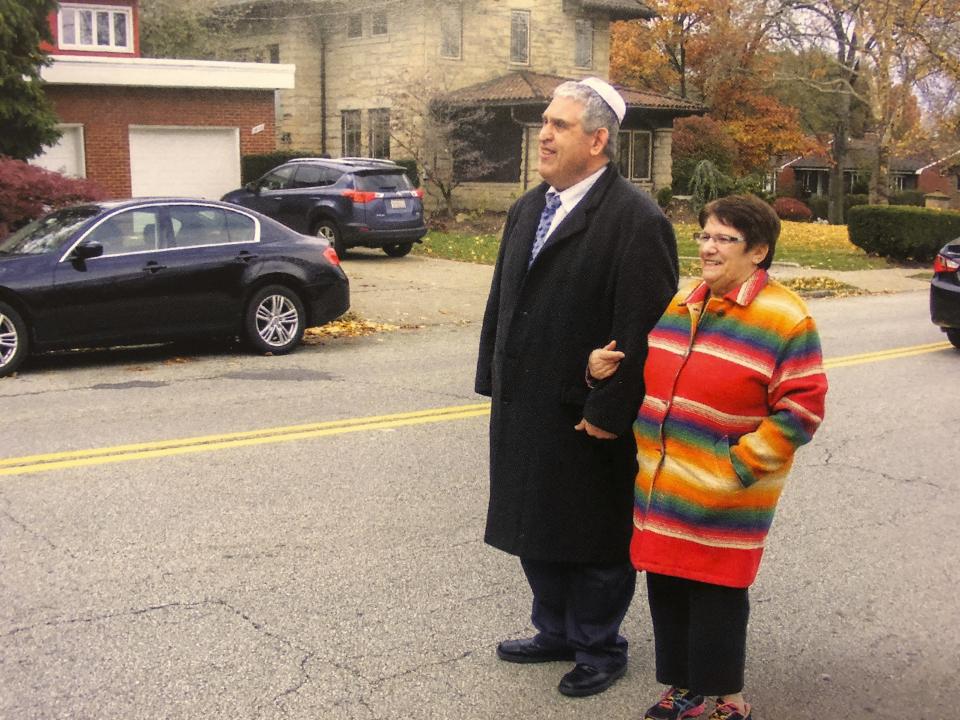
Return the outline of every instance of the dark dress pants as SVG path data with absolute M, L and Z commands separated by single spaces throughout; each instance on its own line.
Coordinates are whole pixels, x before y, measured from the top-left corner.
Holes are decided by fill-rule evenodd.
M 646 572 L 648 596 L 655 637 L 656 671 L 657 681 L 665 685 L 689 689 L 697 694 L 719 696 L 737 693 L 743 689 L 749 603 L 748 588 L 733 588 Z
M 630 564 L 599 565 L 532 560 L 521 558 L 521 564 L 533 592 L 532 623 L 539 632 L 538 639 L 547 647 L 574 648 L 577 662 L 608 672 L 620 668 L 627 663 L 627 640 L 618 633 L 633 596 L 636 580 L 636 572 Z

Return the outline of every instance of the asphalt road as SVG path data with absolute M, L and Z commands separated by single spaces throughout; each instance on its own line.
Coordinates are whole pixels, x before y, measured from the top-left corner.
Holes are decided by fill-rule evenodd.
M 255 357 L 217 348 L 185 353 L 168 348 L 41 358 L 17 378 L 0 380 L 0 719 L 46 718 L 318 718 L 340 720 L 638 717 L 660 692 L 653 678 L 652 640 L 642 583 L 624 628 L 632 644 L 630 670 L 621 682 L 599 697 L 571 701 L 554 690 L 567 665 L 513 666 L 495 660 L 496 641 L 528 634 L 529 595 L 515 559 L 483 546 L 481 539 L 486 499 L 486 412 L 471 390 L 477 325 L 468 320 L 310 346 L 284 358 Z M 955 457 L 960 416 L 960 353 L 939 346 L 944 337 L 929 323 L 924 292 L 810 302 L 822 332 L 831 385 L 826 423 L 797 459 L 753 594 L 746 690 L 758 720 L 838 717 L 942 720 L 953 716 L 960 656 L 956 593 L 960 507 Z

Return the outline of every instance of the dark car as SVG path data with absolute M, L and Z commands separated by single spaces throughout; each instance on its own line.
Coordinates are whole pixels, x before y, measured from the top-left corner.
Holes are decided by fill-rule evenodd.
M 342 258 L 351 246 L 381 247 L 389 256 L 400 257 L 409 253 L 414 242 L 420 242 L 427 231 L 423 218 L 422 190 L 415 188 L 400 166 L 392 161 L 367 158 L 303 158 L 290 161 L 273 169 L 261 178 L 223 196 L 222 200 L 256 210 L 299 232 L 318 236 L 330 241 Z
M 956 238 L 941 249 L 934 262 L 934 276 L 931 284 L 930 301 L 931 318 L 933 322 L 946 332 L 948 339 L 955 347 L 960 348 L 960 238 Z
M 245 337 L 256 351 L 281 355 L 297 347 L 306 327 L 326 323 L 342 315 L 349 307 L 348 281 L 333 250 L 325 240 L 302 235 L 256 213 L 214 201 L 157 198 L 80 205 L 53 212 L 24 227 L 0 243 L 0 377 L 14 372 L 30 351 L 159 342 L 186 337 Z

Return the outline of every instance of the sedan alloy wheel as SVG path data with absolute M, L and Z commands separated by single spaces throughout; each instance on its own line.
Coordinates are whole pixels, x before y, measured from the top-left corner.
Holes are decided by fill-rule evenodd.
M 288 353 L 301 341 L 304 332 L 305 314 L 303 305 L 296 293 L 283 286 L 272 285 L 263 288 L 253 295 L 248 306 L 246 321 L 247 336 L 253 346 L 260 352 L 278 354 Z
M 27 353 L 28 339 L 25 324 L 18 313 L 5 303 L 0 303 L 0 378 L 9 375 L 15 372 Z

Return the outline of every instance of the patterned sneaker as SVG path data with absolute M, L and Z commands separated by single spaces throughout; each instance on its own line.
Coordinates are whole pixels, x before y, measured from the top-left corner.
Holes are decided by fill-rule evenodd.
M 749 704 L 746 705 L 745 716 L 734 703 L 724 703 L 718 698 L 716 707 L 713 713 L 709 716 L 708 720 L 752 720 L 751 708 Z
M 706 704 L 703 696 L 693 694 L 688 690 L 672 687 L 662 694 L 660 701 L 645 712 L 644 720 L 680 720 L 697 717 L 704 711 Z

